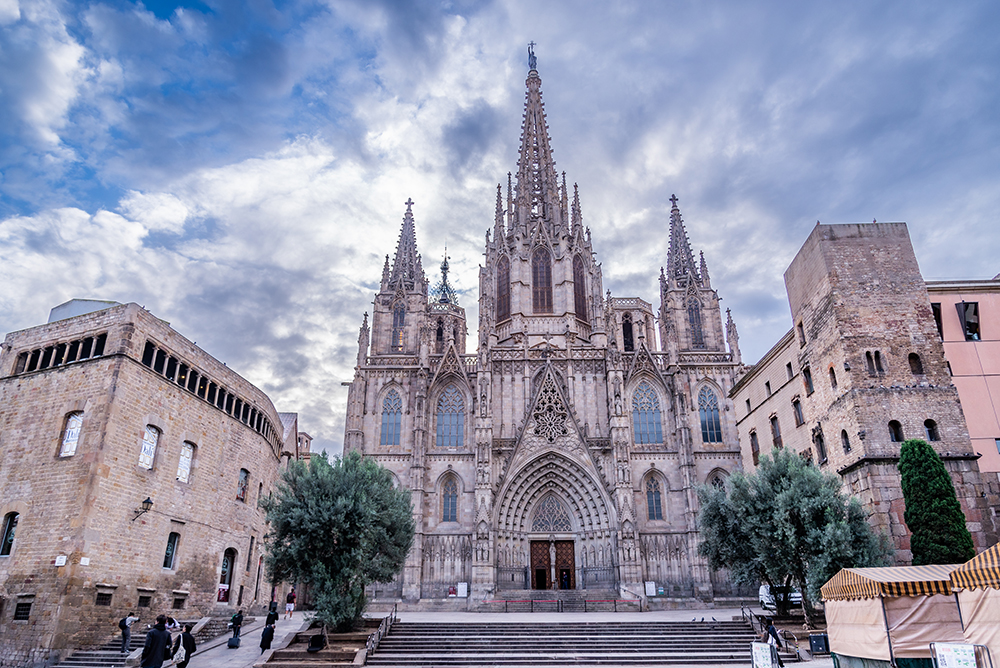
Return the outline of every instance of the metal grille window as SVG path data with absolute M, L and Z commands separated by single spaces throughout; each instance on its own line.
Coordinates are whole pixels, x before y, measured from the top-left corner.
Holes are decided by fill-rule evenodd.
M 176 477 L 177 481 L 187 484 L 190 480 L 191 469 L 194 456 L 195 444 L 186 441 L 182 443 Z
M 396 390 L 392 389 L 386 395 L 383 401 L 380 438 L 380 445 L 400 445 L 400 433 L 402 409 L 402 404 L 400 396 Z
M 533 313 L 553 313 L 551 257 L 546 249 L 540 248 L 532 256 L 532 281 Z
M 657 395 L 653 388 L 644 380 L 638 385 L 633 396 L 632 405 L 634 440 L 635 444 L 663 443 L 661 413 Z
M 13 617 L 13 621 L 28 621 L 30 617 L 30 612 L 33 601 L 29 600 L 27 601 L 19 601 L 16 605 Z
M 144 432 L 141 449 L 138 462 L 139 466 L 148 470 L 152 470 L 154 463 L 156 451 L 161 432 L 157 427 L 151 425 L 147 425 Z
M 722 442 L 720 413 L 717 396 L 708 387 L 703 387 L 699 394 L 698 401 L 702 432 L 703 442 L 710 443 Z
M 457 522 L 457 505 L 458 495 L 457 484 L 453 478 L 449 478 L 442 487 L 442 522 Z
M 99 592 L 96 596 L 95 605 L 100 606 L 110 606 L 112 601 L 113 594 L 105 592 Z
M 502 322 L 510 318 L 510 311 L 511 307 L 510 300 L 510 262 L 506 257 L 502 257 L 497 264 L 497 288 L 496 317 L 497 323 Z
M 441 447 L 459 447 L 463 445 L 463 435 L 465 414 L 464 409 L 464 400 L 462 394 L 455 385 L 449 385 L 439 398 L 437 408 L 437 429 L 436 446 Z
M 140 595 L 138 598 L 137 607 L 143 608 L 147 608 L 151 607 L 152 595 Z
M 647 504 L 648 520 L 663 520 L 660 487 L 659 482 L 655 479 L 650 479 L 647 483 L 646 488 Z
M 578 254 L 573 261 L 574 291 L 574 295 L 575 313 L 577 318 L 584 321 L 588 319 L 585 276 L 584 266 L 581 258 Z
M 178 597 L 173 599 L 172 605 L 172 609 L 182 609 L 185 607 L 186 599 L 182 597 Z
M 83 416 L 83 412 L 73 412 L 67 415 L 61 441 L 59 457 L 68 457 L 74 455 L 77 449 L 82 426 Z
M 175 564 L 176 553 L 179 541 L 179 534 L 175 532 L 171 532 L 168 537 L 163 564 L 163 568 L 168 569 L 173 569 Z

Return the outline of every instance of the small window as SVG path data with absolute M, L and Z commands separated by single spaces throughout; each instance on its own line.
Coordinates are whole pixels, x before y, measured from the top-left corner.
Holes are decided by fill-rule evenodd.
M 851 446 L 849 436 L 846 430 L 841 430 L 841 438 L 843 450 L 845 454 L 851 452 Z
M 960 324 L 963 330 L 966 341 L 980 341 L 980 323 L 977 302 L 967 302 L 963 301 L 955 305 L 958 311 Z
M 712 487 L 718 490 L 723 490 L 725 485 L 723 476 L 717 472 L 710 480 L 709 483 Z
M 796 326 L 798 337 L 800 347 L 803 347 L 806 343 L 806 339 L 804 331 L 804 327 L 802 322 L 798 322 Z
M 794 375 L 793 367 L 791 362 L 790 362 L 786 364 L 786 375 L 788 380 L 792 379 Z
M 171 532 L 168 537 L 163 564 L 163 569 L 174 569 L 175 565 L 176 554 L 180 536 L 175 532 Z
M 630 314 L 625 314 L 622 321 L 623 343 L 623 350 L 626 352 L 633 352 L 635 348 L 634 345 L 634 336 L 632 320 Z
M 836 373 L 832 365 L 829 369 L 829 374 L 831 389 L 835 391 L 838 385 Z
M 30 612 L 33 600 L 28 600 L 26 601 L 19 601 L 16 605 L 13 617 L 13 621 L 28 621 L 30 617 Z
M 252 563 L 252 559 L 255 542 L 255 536 L 251 536 L 250 541 L 245 571 L 250 573 Z
M 177 597 L 173 599 L 172 605 L 172 609 L 178 610 L 185 608 L 186 598 L 184 597 Z
M 772 436 L 772 443 L 775 448 L 782 448 L 782 441 L 779 422 L 777 416 L 772 416 L 770 419 L 770 425 Z
M 865 356 L 865 363 L 868 374 L 874 376 L 876 372 L 874 361 L 871 351 L 866 351 Z
M 0 556 L 8 556 L 12 553 L 15 537 L 16 528 L 18 523 L 19 513 L 11 512 L 6 515 L 4 519 L 2 534 L 0 534 Z
M 797 399 L 792 401 L 792 405 L 795 422 L 796 426 L 801 426 L 805 422 L 803 413 L 800 401 Z
M 923 375 L 924 372 L 921 359 L 919 355 L 915 353 L 910 353 L 908 357 L 909 366 L 912 374 L 917 375 Z
M 748 398 L 745 403 L 747 412 L 748 414 L 752 411 L 752 407 L 751 400 Z
M 925 433 L 928 441 L 939 441 L 940 437 L 937 425 L 935 421 L 931 419 L 924 420 Z
M 176 480 L 183 483 L 189 483 L 193 459 L 194 457 L 195 445 L 190 442 L 186 441 L 182 443 L 176 477 Z
M 110 606 L 112 601 L 113 594 L 105 592 L 98 592 L 96 596 L 95 605 L 100 606 Z
M 883 374 L 885 370 L 880 352 L 876 350 L 874 353 L 874 361 L 875 369 L 878 374 Z
M 449 478 L 444 484 L 442 488 L 442 522 L 457 522 L 457 501 L 458 497 L 457 484 L 453 478 Z
M 585 271 L 582 259 L 578 254 L 573 261 L 574 291 L 574 298 L 575 314 L 578 319 L 585 321 L 588 319 Z
M 997 448 L 998 454 L 1000 454 L 1000 438 L 996 438 L 995 440 L 995 444 Z
M 249 484 L 249 471 L 245 469 L 240 469 L 236 499 L 245 502 L 247 497 Z
M 818 463 L 821 465 L 826 462 L 828 458 L 827 455 L 824 436 L 821 430 L 818 427 L 814 432 L 813 439 L 817 452 Z
M 151 607 L 152 595 L 140 595 L 138 598 L 137 607 L 142 608 L 147 608 Z
M 151 425 L 147 425 L 144 432 L 138 465 L 148 470 L 152 470 L 154 463 L 156 451 L 161 432 L 157 427 Z
M 400 303 L 394 306 L 393 311 L 393 323 L 390 352 L 400 353 L 404 351 L 405 319 L 406 310 L 404 304 Z
M 649 520 L 663 520 L 660 486 L 658 481 L 654 479 L 650 479 L 647 483 L 647 511 Z
M 772 393 L 770 381 L 766 381 L 765 384 L 765 395 L 766 397 L 770 397 Z
M 69 457 L 74 455 L 77 449 L 82 426 L 83 416 L 83 412 L 71 412 L 66 418 L 62 434 L 59 457 Z
M 931 305 L 932 313 L 939 336 L 943 341 L 943 329 L 941 305 L 940 303 L 932 303 Z
M 895 420 L 891 420 L 888 424 L 890 435 L 890 441 L 901 443 L 904 439 L 901 423 Z
M 511 306 L 510 301 L 510 264 L 508 259 L 504 255 L 497 264 L 497 289 L 496 318 L 498 323 L 503 322 L 509 319 Z
M 814 386 L 809 367 L 802 368 L 802 375 L 807 395 L 811 395 L 814 391 Z
M 751 431 L 749 434 L 753 464 L 756 466 L 759 464 L 759 444 L 758 437 L 756 431 Z

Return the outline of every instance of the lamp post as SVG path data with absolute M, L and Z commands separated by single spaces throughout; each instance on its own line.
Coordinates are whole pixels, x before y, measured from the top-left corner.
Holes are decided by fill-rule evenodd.
M 132 521 L 134 522 L 138 517 L 144 514 L 150 510 L 153 504 L 151 498 L 147 497 L 141 504 L 141 508 L 135 510 L 135 516 Z

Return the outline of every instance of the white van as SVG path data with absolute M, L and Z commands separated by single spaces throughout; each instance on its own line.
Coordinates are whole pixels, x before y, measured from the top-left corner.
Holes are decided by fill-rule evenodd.
M 774 593 L 772 593 L 772 588 L 766 584 L 762 584 L 759 589 L 759 603 L 760 607 L 766 610 L 771 609 L 776 609 L 774 594 L 781 594 L 787 592 L 789 603 L 791 607 L 801 606 L 802 598 L 801 592 L 798 589 L 789 587 L 774 587 Z

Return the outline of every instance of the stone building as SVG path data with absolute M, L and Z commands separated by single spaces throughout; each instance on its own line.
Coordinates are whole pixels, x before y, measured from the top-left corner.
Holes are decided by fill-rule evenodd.
M 256 502 L 274 487 L 283 458 L 297 457 L 297 415 L 279 414 L 265 394 L 139 305 L 75 300 L 53 310 L 48 323 L 6 335 L 0 359 L 0 666 L 49 665 L 73 649 L 103 643 L 117 631 L 117 620 L 134 609 L 146 623 L 161 612 L 187 619 L 265 605 L 271 599 L 271 586 L 264 578 L 261 547 L 266 521 Z
M 441 598 L 460 583 L 469 583 L 472 601 L 509 595 L 503 590 L 587 588 L 642 593 L 649 582 L 654 596 L 710 599 L 735 593 L 725 574 L 712 574 L 697 553 L 697 485 L 720 481 L 741 464 L 734 415 L 728 396 L 740 361 L 735 325 L 723 319 L 704 256 L 695 261 L 675 197 L 669 215 L 669 248 L 656 305 L 639 298 L 607 295 L 577 189 L 556 172 L 541 95 L 541 81 L 531 58 L 516 176 L 497 190 L 495 219 L 486 234 L 485 263 L 480 267 L 478 349 L 468 352 L 466 315 L 448 281 L 446 259 L 440 284 L 432 291 L 417 252 L 412 201 L 408 202 L 393 261 L 387 255 L 370 325 L 366 316 L 360 332 L 356 373 L 349 392 L 344 450 L 362 452 L 390 469 L 400 484 L 412 490 L 417 534 L 402 577 L 377 595 L 411 600 Z
M 901 441 L 916 437 L 928 440 L 941 455 L 951 473 L 978 551 L 997 542 L 991 507 L 996 505 L 996 476 L 982 476 L 953 380 L 927 291 L 904 223 L 817 225 L 784 274 L 792 318 L 792 329 L 755 365 L 749 368 L 731 391 L 746 470 L 752 470 L 773 447 L 790 448 L 842 478 L 847 489 L 861 499 L 873 524 L 893 536 L 900 564 L 910 562 L 909 533 L 903 519 L 904 505 L 897 466 Z

